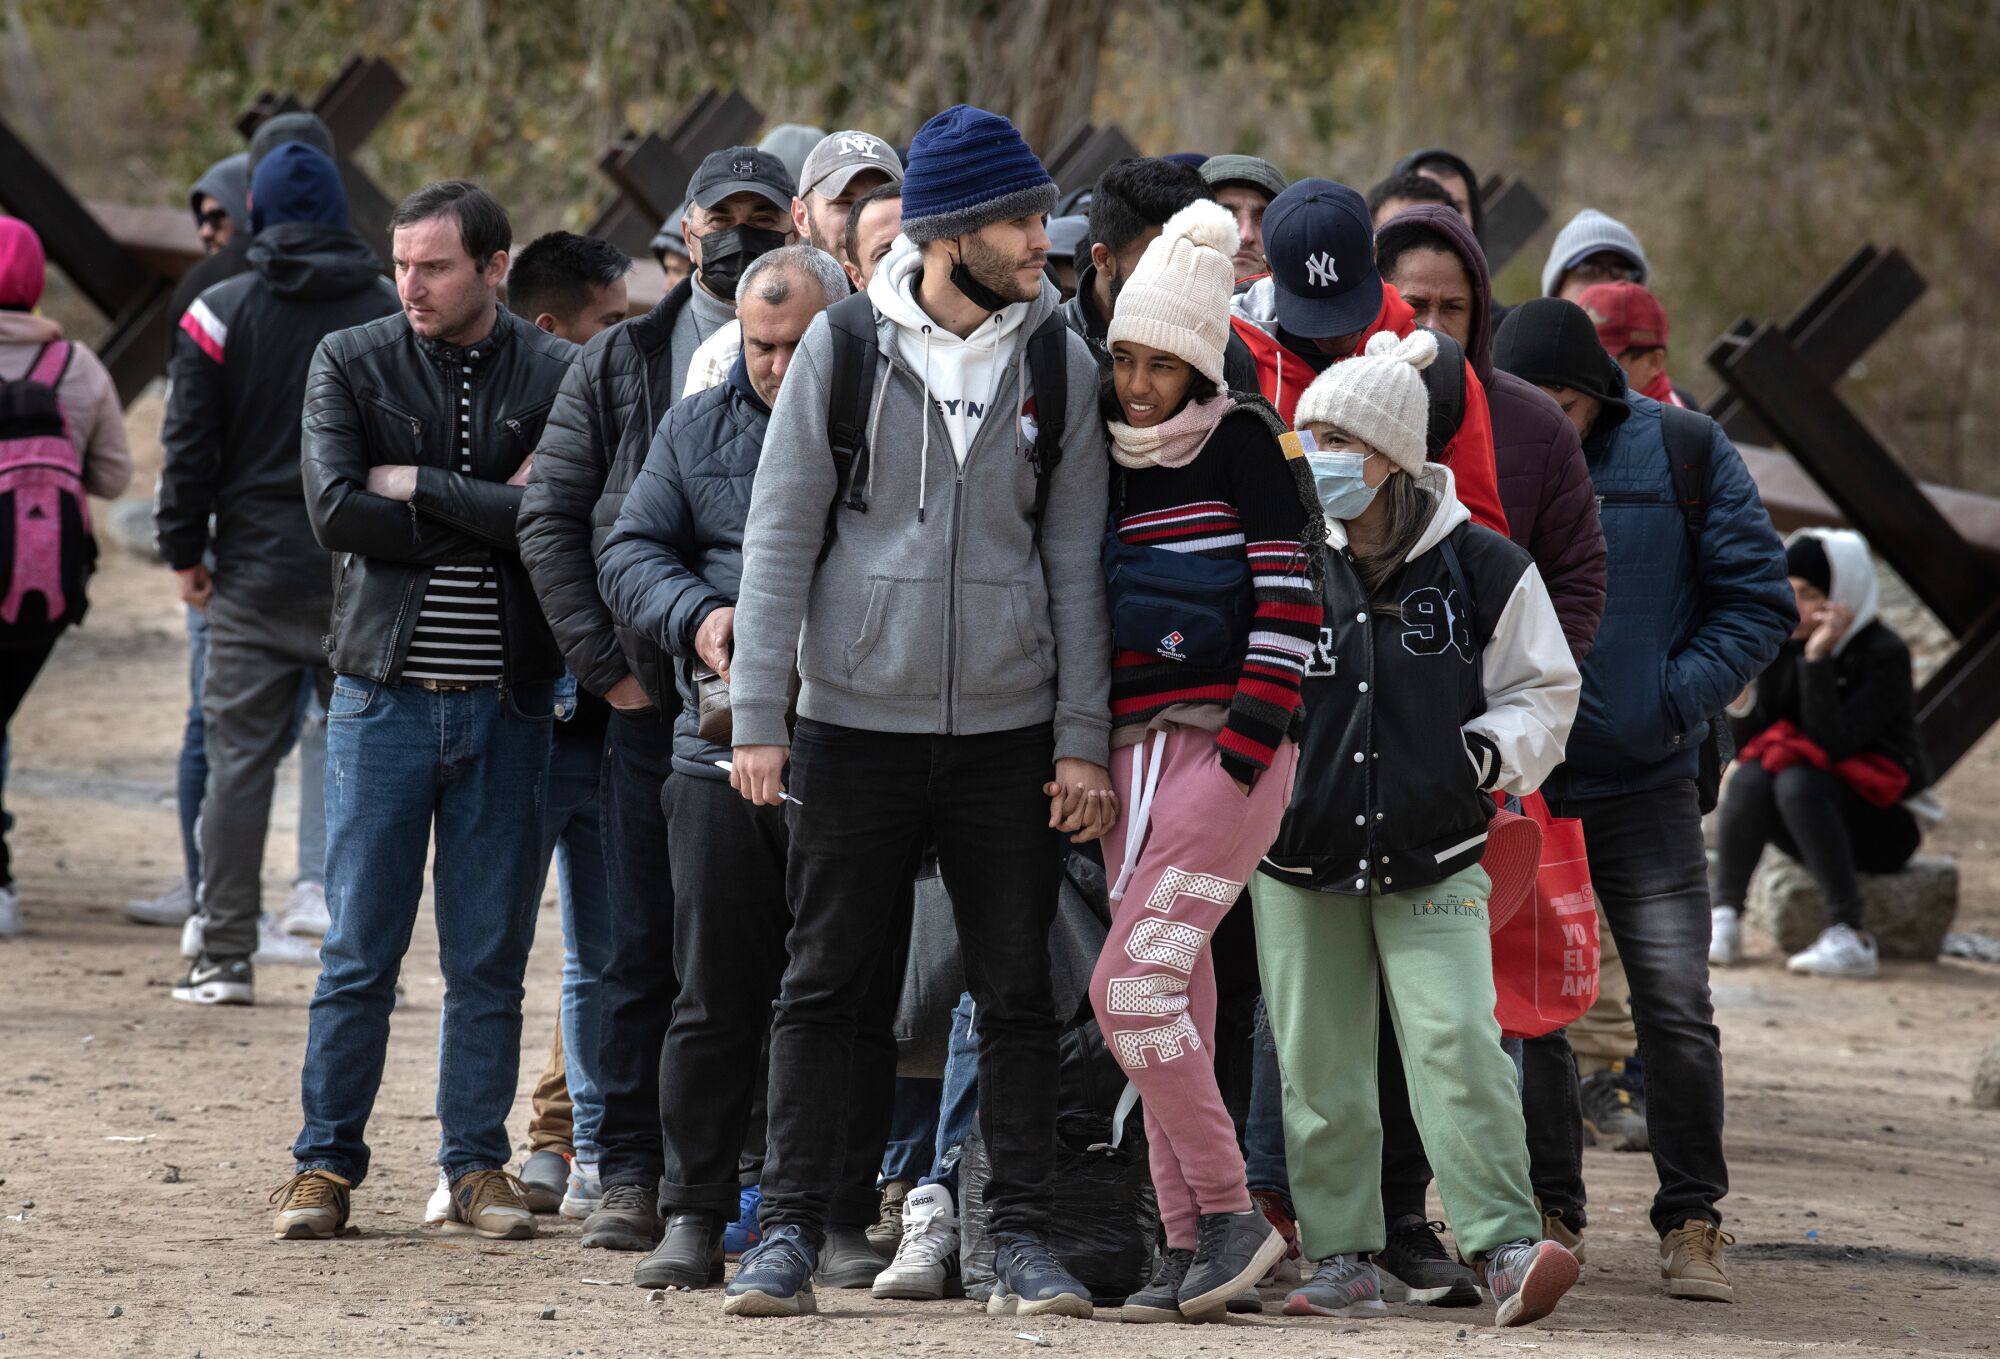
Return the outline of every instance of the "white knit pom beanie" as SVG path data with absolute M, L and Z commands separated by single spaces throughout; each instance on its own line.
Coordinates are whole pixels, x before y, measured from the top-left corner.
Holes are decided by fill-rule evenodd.
M 1224 354 L 1230 331 L 1229 306 L 1234 284 L 1233 257 L 1240 243 L 1232 214 L 1218 203 L 1205 199 L 1192 202 L 1167 220 L 1161 235 L 1148 244 L 1130 280 L 1120 289 L 1106 337 L 1107 344 L 1128 341 L 1173 353 L 1219 386 L 1224 386 Z
M 1428 393 L 1420 373 L 1437 355 L 1436 339 L 1421 327 L 1400 338 L 1385 330 L 1370 337 L 1363 353 L 1333 364 L 1314 380 L 1297 402 L 1293 421 L 1295 429 L 1318 423 L 1335 427 L 1386 456 L 1411 475 L 1419 475 L 1427 456 Z

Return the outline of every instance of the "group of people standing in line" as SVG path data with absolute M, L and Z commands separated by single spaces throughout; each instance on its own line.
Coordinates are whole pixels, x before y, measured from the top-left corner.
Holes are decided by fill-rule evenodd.
M 392 282 L 350 225 L 329 136 L 310 114 L 281 115 L 190 201 L 222 260 L 179 309 L 157 510 L 159 548 L 205 632 L 196 649 L 204 769 L 185 885 L 133 915 L 184 926 L 183 1002 L 251 1004 L 256 961 L 317 957 L 292 1175 L 273 1196 L 280 1239 L 346 1234 L 429 855 L 443 983 L 437 1098 L 440 1180 L 426 1219 L 499 1240 L 533 1236 L 538 1211 L 584 1218 L 582 1246 L 640 1252 L 639 1285 L 724 1289 L 731 1315 L 796 1315 L 819 1284 L 924 1300 L 961 1291 L 957 1162 L 973 1125 L 986 1146 L 991 1314 L 1091 1316 L 1092 1297 L 1050 1246 L 1058 1033 L 1091 1016 L 1140 1100 L 1162 1234 L 1153 1278 L 1122 1301 L 1124 1321 L 1212 1320 L 1289 1267 L 1288 1315 L 1368 1316 L 1389 1300 L 1494 1305 L 1501 1326 L 1545 1317 L 1579 1275 L 1587 1131 L 1653 1150 L 1660 1273 L 1672 1297 L 1726 1301 L 1722 1066 L 1706 968 L 1736 958 L 1735 915 L 1765 843 L 1799 854 L 1828 888 L 1830 928 L 1800 971 L 1873 971 L 1855 875 L 1908 859 L 1925 775 L 1903 646 L 1876 618 L 1867 547 L 1851 534 L 1776 535 L 1737 452 L 1666 377 L 1666 322 L 1635 235 L 1593 210 L 1563 228 L 1536 299 L 1504 311 L 1493 302 L 1471 169 L 1444 150 L 1413 155 L 1369 195 L 1239 155 L 1121 160 L 1065 224 L 1051 177 L 1006 118 L 961 104 L 928 120 L 904 154 L 861 130 L 713 153 L 655 251 L 688 270 L 653 309 L 627 321 L 626 258 L 609 243 L 556 231 L 515 252 L 506 210 L 473 183 L 439 181 L 406 198 L 393 217 Z M 1588 1080 L 1563 1031 L 1502 1043 L 1488 904 L 1533 890 L 1514 832 L 1532 795 L 1581 825 L 1604 927 L 1610 1037 Z M 898 1081 L 893 1033 L 920 865 L 932 859 L 947 891 L 965 977 L 946 1082 Z M 557 865 L 564 962 L 561 1013 L 520 1173 L 509 1171 L 526 964 L 549 864 Z M 324 832 L 281 920 L 260 912 L 262 849 L 279 761 L 320 730 Z M 1067 842 L 1102 856 L 1111 910 L 1083 1016 L 1056 1013 L 1048 950 Z M 1233 911 L 1262 992 L 1247 1116 L 1218 1084 L 1217 959 Z M 131 475 L 120 424 L 79 348 L 60 389 L 91 492 L 114 495 Z M 1725 796 L 1714 893 L 1701 834 L 1703 774 L 1729 708 L 1747 742 Z M 32 232 L 0 218 L 0 375 L 41 333 L 14 336 Z M 1434 1173 L 1458 1259 L 1424 1209 Z

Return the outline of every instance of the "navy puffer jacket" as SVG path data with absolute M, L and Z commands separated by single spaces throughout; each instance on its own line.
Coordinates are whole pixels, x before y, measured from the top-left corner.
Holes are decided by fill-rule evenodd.
M 750 383 L 740 356 L 726 382 L 676 404 L 662 421 L 598 557 L 598 586 L 614 620 L 667 654 L 682 702 L 675 720 L 673 766 L 677 773 L 719 780 L 727 777 L 713 762 L 730 758 L 730 751 L 700 739 L 691 673 L 695 634 L 710 612 L 736 603 L 742 568 L 744 527 L 770 412 Z

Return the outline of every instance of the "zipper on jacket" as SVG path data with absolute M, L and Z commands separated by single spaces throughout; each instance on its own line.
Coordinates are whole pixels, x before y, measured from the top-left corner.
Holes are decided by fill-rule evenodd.
M 952 511 L 948 532 L 947 664 L 946 679 L 946 728 L 948 734 L 957 734 L 957 717 L 958 677 L 956 667 L 960 584 L 958 568 L 958 554 L 964 481 L 964 467 L 960 465 L 955 476 Z M 967 462 L 972 453 L 968 445 Z

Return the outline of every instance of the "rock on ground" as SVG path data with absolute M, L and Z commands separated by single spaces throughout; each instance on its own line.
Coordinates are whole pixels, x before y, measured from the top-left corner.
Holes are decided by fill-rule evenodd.
M 1876 936 L 1883 959 L 1930 961 L 1937 958 L 1945 935 L 1958 912 L 1959 876 L 1956 862 L 1946 857 L 1918 855 L 1902 872 L 1888 875 L 1861 875 L 1865 928 Z M 1825 926 L 1824 897 L 1810 873 L 1798 862 L 1773 849 L 1768 851 L 1752 883 L 1746 908 L 1750 921 L 1773 936 L 1785 953 L 1795 953 L 1809 946 Z

